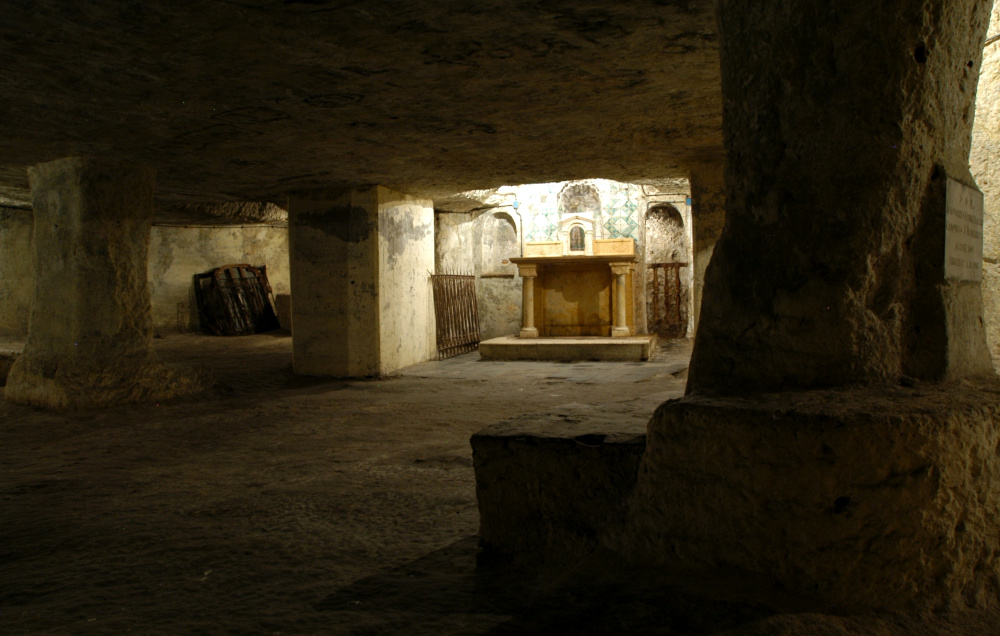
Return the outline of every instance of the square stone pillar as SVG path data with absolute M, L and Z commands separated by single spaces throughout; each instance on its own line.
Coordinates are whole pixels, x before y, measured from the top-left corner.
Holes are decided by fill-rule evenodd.
M 692 288 L 694 333 L 696 333 L 699 323 L 705 279 L 705 273 L 725 224 L 725 196 L 724 161 L 719 157 L 716 161 L 694 163 L 689 168 L 692 207 L 691 214 L 693 249 Z
M 300 193 L 289 197 L 289 239 L 292 297 L 293 363 L 296 374 L 339 377 L 376 377 L 431 358 L 435 351 L 433 301 L 429 276 L 434 268 L 434 222 L 432 201 L 412 198 L 379 185 L 362 189 Z
M 35 218 L 33 243 L 34 291 L 28 338 L 24 352 L 11 368 L 4 397 L 11 401 L 58 408 L 103 406 L 118 403 L 163 399 L 205 387 L 207 378 L 203 375 L 166 366 L 151 352 L 151 316 L 147 274 L 147 254 L 153 207 L 154 171 L 130 163 L 68 157 L 29 169 Z
M 1000 581 L 1000 501 L 994 485 L 999 474 L 997 419 L 1000 414 L 1000 389 L 986 349 L 981 306 L 982 198 L 973 186 L 968 163 L 976 82 L 990 4 L 977 0 L 892 0 L 844 5 L 807 0 L 718 0 L 726 156 L 725 223 L 705 274 L 705 286 L 685 397 L 660 406 L 649 423 L 646 451 L 630 503 L 630 529 L 611 543 L 640 563 L 735 568 L 772 577 L 791 590 L 809 590 L 829 607 L 842 611 L 883 608 L 917 611 L 995 605 Z M 692 172 L 692 196 L 697 201 L 701 180 Z M 694 215 L 697 254 L 699 212 Z
M 726 392 L 895 382 L 904 376 L 935 381 L 992 373 L 981 318 L 980 282 L 951 279 L 945 273 L 947 188 L 972 186 L 969 157 L 978 67 L 990 6 L 975 0 L 930 0 L 934 6 L 897 1 L 890 10 L 879 4 L 845 10 L 805 0 L 782 0 L 776 3 L 723 2 L 720 6 L 726 159 L 726 219 L 708 270 L 689 378 L 689 389 Z M 860 34 L 884 18 L 893 28 L 879 31 L 876 44 Z M 821 63 L 804 53 L 829 45 L 829 59 Z M 842 47 L 843 42 L 866 42 L 865 47 Z

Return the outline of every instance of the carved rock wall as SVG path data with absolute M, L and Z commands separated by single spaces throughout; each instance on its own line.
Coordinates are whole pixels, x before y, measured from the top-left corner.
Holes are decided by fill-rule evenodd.
M 984 49 L 982 67 L 978 89 L 970 160 L 972 173 L 985 198 L 983 296 L 985 325 L 990 349 L 994 356 L 1000 355 L 1000 40 L 995 40 Z M 992 36 L 1000 34 L 1000 5 L 994 5 L 988 35 Z

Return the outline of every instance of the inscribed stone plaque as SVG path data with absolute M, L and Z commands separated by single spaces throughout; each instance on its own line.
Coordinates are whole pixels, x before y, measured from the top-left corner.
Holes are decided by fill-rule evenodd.
M 950 280 L 969 281 L 982 281 L 984 196 L 979 190 L 967 186 L 953 179 L 949 179 L 947 186 L 945 249 L 945 277 Z

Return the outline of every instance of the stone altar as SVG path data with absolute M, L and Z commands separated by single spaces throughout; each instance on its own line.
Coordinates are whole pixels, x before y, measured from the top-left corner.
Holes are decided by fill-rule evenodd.
M 592 239 L 587 238 L 585 250 L 571 251 L 567 242 L 529 243 L 525 245 L 525 256 L 511 259 L 517 265 L 523 281 L 523 320 L 520 338 L 600 336 L 622 337 L 635 335 L 634 314 L 634 274 L 636 261 L 635 242 L 631 239 Z

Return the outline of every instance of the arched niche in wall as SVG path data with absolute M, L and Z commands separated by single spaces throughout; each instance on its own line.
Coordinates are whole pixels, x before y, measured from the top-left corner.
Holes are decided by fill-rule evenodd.
M 484 214 L 480 219 L 481 229 L 480 271 L 482 275 L 490 276 L 505 275 L 513 276 L 516 272 L 516 266 L 508 260 L 520 254 L 520 244 L 515 221 L 509 214 L 502 212 Z
M 686 335 L 690 308 L 690 255 L 683 217 L 675 206 L 665 203 L 651 205 L 646 213 L 645 224 L 646 301 L 647 323 L 649 331 L 668 337 L 682 337 Z
M 673 205 L 665 203 L 651 205 L 646 213 L 645 226 L 645 254 L 647 263 L 687 262 L 688 258 L 684 223 L 682 215 Z
M 560 192 L 558 196 L 558 208 L 560 220 L 570 217 L 583 217 L 592 219 L 594 223 L 594 230 L 599 233 L 603 224 L 603 215 L 600 194 L 596 187 L 586 183 L 568 183 Z M 596 234 L 593 238 L 603 238 L 600 234 Z
M 576 215 L 562 218 L 559 223 L 558 235 L 559 239 L 563 244 L 562 251 L 564 255 L 576 254 L 581 255 L 592 255 L 596 221 L 588 216 Z

